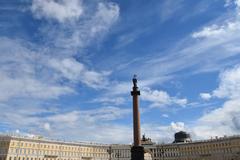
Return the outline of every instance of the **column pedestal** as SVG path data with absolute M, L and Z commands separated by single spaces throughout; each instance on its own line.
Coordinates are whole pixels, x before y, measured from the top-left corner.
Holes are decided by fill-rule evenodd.
M 133 146 L 131 149 L 131 160 L 144 160 L 144 147 L 140 146 Z

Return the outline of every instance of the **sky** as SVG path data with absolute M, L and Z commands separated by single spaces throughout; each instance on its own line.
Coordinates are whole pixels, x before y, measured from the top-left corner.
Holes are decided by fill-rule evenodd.
M 193 140 L 206 139 L 217 136 L 240 135 L 240 0 L 203 0 L 199 1 L 187 0 L 147 0 L 91 0 L 0 0 L 0 132 L 4 134 L 13 134 L 31 136 L 39 135 L 50 138 L 72 141 L 83 141 L 105 143 L 121 143 L 128 144 L 132 143 L 132 98 L 130 94 L 132 87 L 132 78 L 135 73 L 138 77 L 138 85 L 141 92 L 140 98 L 141 128 L 142 133 L 157 143 L 172 143 L 174 133 L 182 130 L 190 133 Z

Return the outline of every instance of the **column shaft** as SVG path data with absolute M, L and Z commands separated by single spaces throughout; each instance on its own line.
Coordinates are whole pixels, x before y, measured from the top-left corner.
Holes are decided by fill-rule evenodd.
M 137 95 L 133 95 L 133 126 L 134 124 L 133 130 L 134 142 L 134 146 L 139 146 L 141 145 L 141 141 L 140 134 L 141 136 L 140 129 L 140 117 L 138 105 L 138 95 L 136 94 Z

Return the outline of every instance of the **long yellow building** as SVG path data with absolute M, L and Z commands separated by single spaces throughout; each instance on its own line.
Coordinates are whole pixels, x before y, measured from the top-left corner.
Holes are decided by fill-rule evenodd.
M 105 160 L 109 159 L 108 148 L 109 150 L 109 145 L 100 144 L 86 143 L 79 143 L 48 140 L 40 138 L 28 138 L 24 137 L 4 136 L 0 136 L 0 160 L 86 160 L 94 159 L 97 160 Z
M 2 135 L 0 138 L 0 160 L 130 160 L 131 155 L 130 150 L 132 145 L 112 145 L 89 143 L 80 143 L 49 140 L 41 138 L 31 138 L 11 136 Z M 223 137 L 200 141 L 190 141 L 167 144 L 158 144 L 152 143 L 150 139 L 144 139 L 143 144 L 145 151 L 145 160 L 240 160 L 240 136 L 232 136 L 230 137 Z

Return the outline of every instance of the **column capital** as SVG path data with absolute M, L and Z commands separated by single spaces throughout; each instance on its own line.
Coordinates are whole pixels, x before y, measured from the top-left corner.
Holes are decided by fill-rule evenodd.
M 140 91 L 136 90 L 132 91 L 131 90 L 131 94 L 132 96 L 136 95 L 140 95 Z

